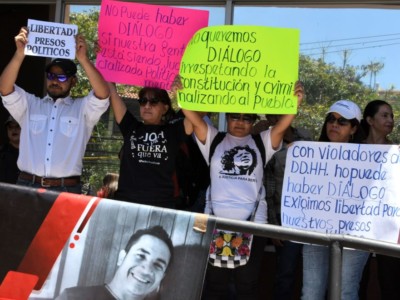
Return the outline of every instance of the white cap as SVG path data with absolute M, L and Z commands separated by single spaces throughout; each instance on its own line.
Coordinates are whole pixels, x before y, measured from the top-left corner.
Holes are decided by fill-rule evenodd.
M 362 114 L 360 109 L 358 105 L 353 102 L 349 100 L 340 100 L 336 102 L 329 108 L 328 114 L 334 112 L 339 114 L 343 117 L 349 120 L 356 118 L 360 123 L 362 116 Z

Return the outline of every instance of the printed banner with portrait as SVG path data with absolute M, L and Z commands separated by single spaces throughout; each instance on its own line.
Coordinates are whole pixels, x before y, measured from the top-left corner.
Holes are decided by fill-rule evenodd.
M 87 196 L 30 189 L 13 185 L 0 184 L 0 191 L 2 198 L 0 202 L 2 242 L 0 248 L 0 298 L 15 299 L 98 299 L 97 295 L 106 295 L 116 299 L 123 294 L 143 295 L 148 299 L 200 299 L 201 292 L 208 256 L 212 233 L 215 223 L 206 219 L 202 215 Z

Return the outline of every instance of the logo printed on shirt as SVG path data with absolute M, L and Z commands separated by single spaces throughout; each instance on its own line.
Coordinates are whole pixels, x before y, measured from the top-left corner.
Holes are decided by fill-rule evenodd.
M 232 175 L 236 176 L 241 175 L 252 175 L 255 168 L 257 164 L 257 156 L 255 150 L 246 145 L 247 146 L 237 146 L 229 150 L 225 151 L 221 158 L 222 170 L 218 173 L 226 175 Z
M 159 132 L 146 132 L 142 135 L 137 138 L 135 136 L 131 136 L 131 143 L 132 157 L 135 157 L 135 153 L 140 158 L 139 163 L 147 163 L 159 165 L 164 159 L 164 161 L 168 160 L 167 149 L 167 140 L 165 137 L 164 130 Z

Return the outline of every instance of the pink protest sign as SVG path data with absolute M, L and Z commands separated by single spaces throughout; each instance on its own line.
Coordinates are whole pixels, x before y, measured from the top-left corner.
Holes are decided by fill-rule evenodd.
M 97 57 L 96 65 L 107 81 L 142 86 L 151 86 L 166 89 L 170 89 L 175 76 L 179 72 L 180 62 L 187 44 L 196 31 L 208 25 L 208 11 L 181 8 L 115 1 L 103 0 L 101 7 L 99 25 L 99 42 L 101 49 Z

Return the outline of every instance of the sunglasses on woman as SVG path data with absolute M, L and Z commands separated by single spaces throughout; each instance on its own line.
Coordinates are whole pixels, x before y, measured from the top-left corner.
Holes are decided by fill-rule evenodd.
M 234 121 L 238 121 L 240 120 L 244 122 L 245 123 L 250 124 L 254 123 L 255 120 L 253 116 L 252 115 L 244 114 L 229 114 L 229 116 L 230 120 Z
M 336 122 L 341 126 L 346 126 L 350 124 L 351 122 L 351 121 L 343 117 L 336 118 L 334 115 L 330 114 L 327 118 L 327 123 L 332 124 L 334 124 Z
M 60 82 L 65 82 L 67 81 L 69 77 L 67 75 L 63 74 L 57 74 L 51 73 L 47 73 L 47 79 L 49 80 L 53 80 L 55 79 Z
M 152 106 L 153 106 L 157 105 L 160 101 L 160 100 L 155 98 L 151 99 L 143 98 L 142 98 L 138 99 L 138 101 L 140 106 L 144 106 L 148 103 Z

